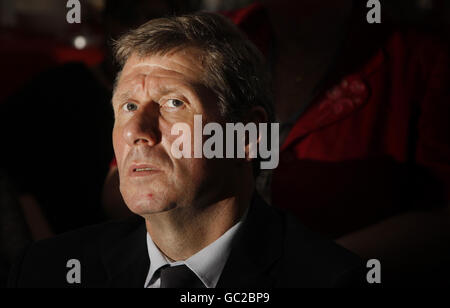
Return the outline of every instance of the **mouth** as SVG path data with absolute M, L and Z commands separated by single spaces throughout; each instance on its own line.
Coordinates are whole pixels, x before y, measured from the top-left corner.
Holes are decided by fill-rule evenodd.
M 161 172 L 162 171 L 154 166 L 141 164 L 133 164 L 129 169 L 128 175 L 131 177 L 135 177 L 148 176 Z
M 135 168 L 134 167 L 133 172 L 139 172 L 148 171 L 152 171 L 156 170 L 156 169 L 149 167 L 145 167 L 147 168 Z

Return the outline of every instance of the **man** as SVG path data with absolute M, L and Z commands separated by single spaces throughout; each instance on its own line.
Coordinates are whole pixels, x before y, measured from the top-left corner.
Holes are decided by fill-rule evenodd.
M 360 259 L 342 248 L 311 233 L 298 224 L 292 217 L 268 206 L 254 191 L 257 161 L 250 157 L 252 142 L 245 142 L 245 158 L 176 157 L 172 146 L 182 138 L 184 151 L 191 145 L 189 152 L 195 152 L 195 141 L 187 134 L 173 135 L 173 126 L 182 123 L 191 131 L 195 131 L 194 116 L 202 115 L 203 123 L 219 123 L 223 125 L 229 122 L 261 123 L 273 120 L 269 82 L 262 59 L 256 48 L 247 41 L 232 24 L 218 15 L 207 13 L 153 20 L 130 32 L 116 42 L 116 57 L 122 69 L 117 79 L 113 100 L 115 119 L 113 142 L 120 178 L 120 190 L 129 209 L 139 216 L 120 222 L 113 222 L 84 229 L 36 243 L 28 249 L 11 273 L 9 285 L 21 287 L 61 287 L 70 286 L 93 287 L 209 287 L 335 287 L 352 285 L 364 279 Z M 263 140 L 260 132 L 258 141 Z

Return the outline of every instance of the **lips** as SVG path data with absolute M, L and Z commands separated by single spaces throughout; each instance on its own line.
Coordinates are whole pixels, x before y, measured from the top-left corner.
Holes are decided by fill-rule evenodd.
M 155 166 L 147 164 L 132 164 L 129 169 L 127 174 L 131 177 L 148 176 L 156 173 L 161 172 L 161 170 Z
M 153 171 L 154 169 L 150 167 L 145 167 L 147 168 L 137 168 L 133 169 L 133 172 L 137 172 L 148 171 Z

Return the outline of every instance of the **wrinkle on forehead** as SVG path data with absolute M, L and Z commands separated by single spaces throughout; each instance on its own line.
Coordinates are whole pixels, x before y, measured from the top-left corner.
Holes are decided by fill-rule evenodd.
M 198 51 L 194 52 L 181 51 L 170 55 L 163 56 L 155 55 L 143 58 L 136 55 L 131 56 L 127 62 L 121 74 L 116 92 L 123 93 L 127 89 L 127 94 L 139 95 L 140 92 L 143 95 L 148 95 L 150 91 L 160 89 L 162 85 L 160 81 L 164 79 L 171 79 L 176 82 L 193 85 L 200 83 L 204 72 L 200 60 Z
M 154 99 L 169 92 L 176 91 L 182 89 L 185 94 L 191 94 L 196 93 L 199 87 L 199 83 L 192 83 L 188 81 L 183 77 L 165 76 L 153 74 L 139 74 L 131 76 L 125 78 L 121 84 L 115 94 L 115 98 L 122 101 L 128 98 L 134 98 L 140 100 L 145 100 Z

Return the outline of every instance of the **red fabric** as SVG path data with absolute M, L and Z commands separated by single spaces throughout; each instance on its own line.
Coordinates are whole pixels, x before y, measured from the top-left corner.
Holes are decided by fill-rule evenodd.
M 325 90 L 298 120 L 281 147 L 280 164 L 274 171 L 272 186 L 273 203 L 292 212 L 310 228 L 334 237 L 353 231 L 400 212 L 416 208 L 428 208 L 448 202 L 450 195 L 450 84 L 449 47 L 437 39 L 414 33 L 394 31 L 380 25 L 370 25 L 360 20 L 356 20 L 339 60 L 336 72 Z M 271 42 L 269 21 L 263 7 L 256 4 L 243 10 L 226 13 L 255 43 L 267 56 Z M 263 31 L 266 35 L 259 35 Z

